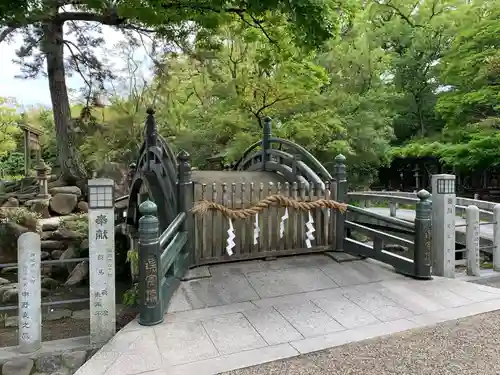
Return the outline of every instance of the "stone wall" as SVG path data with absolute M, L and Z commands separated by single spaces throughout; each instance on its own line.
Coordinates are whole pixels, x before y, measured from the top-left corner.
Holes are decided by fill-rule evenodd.
M 88 350 L 69 351 L 61 353 L 50 354 L 46 354 L 35 357 L 28 357 L 20 356 L 6 362 L 2 365 L 0 375 L 69 375 L 73 374 L 95 353 L 96 349 L 86 349 Z

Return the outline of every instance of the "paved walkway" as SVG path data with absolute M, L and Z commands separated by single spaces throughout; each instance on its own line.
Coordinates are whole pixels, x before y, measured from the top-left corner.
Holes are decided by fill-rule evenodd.
M 340 264 L 323 255 L 287 258 L 266 262 L 250 262 L 210 267 L 211 277 L 185 282 L 178 291 L 163 324 L 153 327 L 142 327 L 133 321 L 121 331 L 75 374 L 80 375 L 134 375 L 138 374 L 159 375 L 211 375 L 295 356 L 349 343 L 500 309 L 500 289 L 459 281 L 438 278 L 430 281 L 417 281 L 397 275 L 381 265 L 366 261 L 354 261 Z M 397 353 L 397 348 L 386 348 Z

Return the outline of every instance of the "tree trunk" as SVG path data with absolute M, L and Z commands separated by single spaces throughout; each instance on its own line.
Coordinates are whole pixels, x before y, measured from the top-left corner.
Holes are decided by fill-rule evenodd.
M 84 186 L 87 178 L 85 168 L 81 162 L 72 132 L 71 121 L 71 113 L 66 82 L 64 60 L 63 23 L 48 23 L 43 25 L 44 38 L 43 47 L 43 51 L 46 57 L 48 80 L 55 126 L 58 156 L 58 160 L 61 168 L 62 177 L 66 183 Z

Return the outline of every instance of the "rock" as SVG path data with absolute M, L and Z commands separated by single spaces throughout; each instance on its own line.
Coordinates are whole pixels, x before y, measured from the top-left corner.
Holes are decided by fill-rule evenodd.
M 54 265 L 50 264 L 43 264 L 41 267 L 41 274 L 45 276 L 51 276 L 52 274 Z
M 48 222 L 43 222 L 42 220 L 41 227 L 43 232 L 50 232 L 52 236 L 52 231 L 54 231 L 58 229 L 59 227 L 59 220 L 56 221 L 52 220 Z
M 49 312 L 46 316 L 45 320 L 48 321 L 53 321 L 60 320 L 62 319 L 71 317 L 72 313 L 72 311 L 67 309 L 62 309 L 60 310 L 54 310 Z
M 1 278 L 0 276 L 0 286 L 8 284 L 10 284 L 10 281 L 4 278 Z
M 18 295 L 19 293 L 17 288 L 13 288 L 8 290 L 7 290 L 3 293 L 2 298 L 2 303 L 5 304 L 13 304 L 18 302 Z
M 75 285 L 87 279 L 88 277 L 89 270 L 89 266 L 87 261 L 82 261 L 76 266 L 69 276 L 66 282 L 65 283 L 66 286 L 70 286 Z
M 60 194 L 71 194 L 76 196 L 79 197 L 82 195 L 81 189 L 79 187 L 75 186 L 62 186 L 60 187 L 53 187 L 49 189 L 49 193 L 54 196 Z
M 35 199 L 27 201 L 25 204 L 31 211 L 36 212 L 40 214 L 42 218 L 48 218 L 50 217 L 49 208 L 49 199 L 43 198 L 44 199 L 40 198 L 39 199 Z
M 60 215 L 66 215 L 72 212 L 76 208 L 78 199 L 76 195 L 72 194 L 64 193 L 60 193 L 53 196 L 50 200 L 50 209 L 54 212 Z
M 41 287 L 43 288 L 50 289 L 48 290 L 56 289 L 61 283 L 58 281 L 54 279 L 49 277 L 46 277 L 41 280 Z
M 17 198 L 13 197 L 9 197 L 5 203 L 3 203 L 1 207 L 4 208 L 15 208 L 19 207 L 19 201 Z
M 70 245 L 67 250 L 64 251 L 58 260 L 74 259 L 79 257 L 79 253 L 77 249 L 74 246 Z M 76 265 L 76 263 L 65 263 L 67 264 L 62 264 L 59 266 L 64 266 L 68 269 L 68 273 L 70 273 L 75 269 Z
M 42 232 L 40 236 L 42 241 L 46 240 L 50 240 L 52 238 L 53 232 L 54 231 L 45 231 L 43 232 Z
M 21 225 L 14 222 L 6 222 L 8 223 L 0 224 L 0 226 L 2 229 L 0 259 L 0 263 L 13 263 L 17 262 L 17 241 L 20 235 L 29 231 L 29 229 Z
M 6 328 L 17 327 L 18 327 L 19 323 L 19 318 L 16 316 L 8 316 L 10 317 L 6 317 L 5 320 L 4 324 Z
M 3 364 L 2 369 L 2 375 L 30 375 L 34 364 L 32 359 L 26 358 L 18 358 L 7 362 Z
M 64 252 L 63 250 L 53 250 L 50 255 L 51 259 L 55 260 L 59 260 Z
M 128 173 L 128 168 L 127 166 L 112 162 L 105 164 L 102 168 L 96 171 L 96 178 L 109 178 L 113 179 L 115 183 L 114 186 L 115 193 L 115 197 L 119 197 L 127 194 L 128 186 L 128 179 L 127 181 Z
M 62 228 L 60 228 L 53 232 L 52 237 L 53 240 L 72 241 L 76 240 L 80 240 L 83 236 L 77 232 L 68 229 Z
M 74 351 L 76 352 L 71 352 L 63 353 L 62 356 L 62 360 L 65 366 L 71 370 L 75 370 L 81 367 L 85 362 L 87 355 L 86 351 Z
M 89 243 L 88 239 L 84 239 L 81 243 L 80 245 L 80 249 L 84 251 L 89 249 Z
M 52 374 L 55 372 L 60 370 L 63 366 L 61 357 L 56 355 L 46 355 L 38 358 L 35 362 L 35 366 L 37 371 Z
M 77 207 L 78 211 L 83 213 L 87 213 L 89 209 L 88 204 L 88 203 L 84 201 L 79 201 Z
M 50 374 L 52 375 L 70 375 L 70 370 L 65 368 L 62 368 L 57 371 Z
M 41 297 L 46 297 L 50 295 L 50 291 L 49 290 L 45 288 L 41 288 Z
M 2 274 L 13 273 L 17 273 L 17 267 L 13 267 L 15 266 L 11 267 L 4 267 L 0 272 Z M 16 255 L 16 259 L 17 261 L 17 257 Z
M 90 310 L 87 309 L 85 310 L 74 311 L 72 314 L 72 318 L 75 319 L 80 320 L 89 319 L 90 317 Z
M 41 249 L 46 250 L 60 250 L 65 248 L 66 246 L 63 241 L 57 240 L 43 240 L 45 241 L 41 241 Z
M 50 257 L 50 253 L 46 251 L 41 251 L 41 258 L 42 262 L 44 260 L 48 260 Z

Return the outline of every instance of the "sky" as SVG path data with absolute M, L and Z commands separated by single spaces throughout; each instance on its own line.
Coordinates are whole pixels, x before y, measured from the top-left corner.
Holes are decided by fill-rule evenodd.
M 41 105 L 50 107 L 50 97 L 47 79 L 43 77 L 27 80 L 14 77 L 20 74 L 20 70 L 17 64 L 11 61 L 16 58 L 15 51 L 21 44 L 21 37 L 8 44 L 6 42 L 0 43 L 0 97 L 13 97 L 23 108 Z M 113 56 L 108 51 L 114 51 L 114 46 L 124 39 L 120 32 L 110 27 L 103 26 L 103 35 L 105 35 L 106 43 L 99 54 L 104 55 L 113 65 L 117 66 L 117 70 L 121 69 L 125 67 L 125 62 L 117 56 Z M 76 90 L 83 86 L 83 81 L 76 75 L 67 78 L 67 82 L 68 88 Z M 147 59 L 146 54 L 144 51 L 137 51 L 134 57 L 143 61 Z

